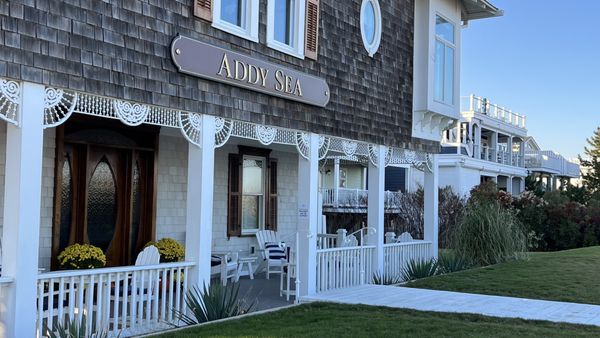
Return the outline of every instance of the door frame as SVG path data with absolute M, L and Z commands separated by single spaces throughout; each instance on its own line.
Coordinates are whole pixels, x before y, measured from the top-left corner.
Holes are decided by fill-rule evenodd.
M 154 241 L 156 237 L 156 219 L 158 180 L 158 151 L 160 127 L 147 125 L 143 125 L 136 127 L 129 127 L 117 121 L 75 114 L 64 124 L 57 127 L 55 140 L 54 183 L 52 229 L 51 264 L 51 269 L 56 270 L 60 268 L 57 258 L 60 252 L 61 212 L 62 174 L 64 159 L 65 142 L 73 146 L 87 147 L 94 146 L 128 150 L 126 164 L 128 173 L 134 169 L 129 167 L 141 152 L 149 153 L 146 171 L 147 178 L 145 182 L 151 186 L 144 186 L 142 190 L 146 192 L 146 197 L 143 206 L 147 214 L 140 217 L 144 223 L 150 223 L 150 227 L 141 227 L 138 236 L 146 236 L 149 240 Z M 105 144 L 86 141 L 65 141 L 65 133 L 69 132 L 83 131 L 87 129 L 103 129 L 118 133 L 128 138 L 138 141 L 138 145 L 126 144 Z M 133 182 L 127 174 L 126 181 L 126 194 L 129 200 L 122 203 L 129 202 L 127 218 L 132 219 L 132 186 Z M 86 186 L 81 187 L 74 183 L 72 188 L 73 202 L 77 198 L 84 198 L 87 204 Z M 86 210 L 73 210 L 71 224 L 76 227 L 76 217 L 80 223 L 82 217 L 86 218 Z M 75 171 L 73 161 L 87 161 L 87 151 L 85 158 L 71 159 L 71 177 Z M 78 236 L 82 237 L 86 234 L 75 234 L 76 230 L 72 230 L 69 236 L 69 242 L 73 242 Z M 127 241 L 125 252 L 130 256 L 130 240 Z M 133 262 L 135 257 L 128 257 L 129 261 Z M 149 209 L 146 204 L 152 204 Z

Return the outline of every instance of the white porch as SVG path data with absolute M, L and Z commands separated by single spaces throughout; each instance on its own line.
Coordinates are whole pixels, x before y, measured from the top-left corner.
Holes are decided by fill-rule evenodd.
M 410 258 L 437 257 L 437 199 L 438 187 L 437 156 L 310 133 L 219 118 L 201 114 L 172 110 L 25 83 L 3 82 L 13 88 L 10 96 L 4 90 L 0 95 L 3 104 L 0 114 L 5 121 L 6 134 L 4 182 L 2 249 L 2 275 L 0 279 L 0 336 L 40 336 L 45 327 L 66 317 L 87 317 L 99 327 L 128 335 L 162 329 L 165 323 L 175 323 L 174 310 L 185 311 L 182 296 L 190 286 L 211 283 L 211 252 L 218 251 L 256 253 L 257 242 L 250 232 L 234 237 L 228 231 L 228 154 L 235 152 L 240 145 L 266 148 L 278 160 L 276 229 L 297 255 L 297 291 L 300 298 L 327 290 L 372 283 L 373 273 L 398 274 Z M 185 244 L 185 262 L 145 266 L 126 266 L 74 271 L 51 271 L 55 194 L 54 177 L 55 167 L 54 128 L 68 120 L 73 113 L 121 121 L 132 128 L 144 123 L 161 127 L 158 143 L 155 228 L 153 238 L 171 237 Z M 317 249 L 317 239 L 320 229 L 319 164 L 328 154 L 360 160 L 368 166 L 367 225 L 371 233 L 361 245 Z M 385 166 L 399 164 L 417 167 L 424 172 L 425 204 L 424 240 L 412 243 L 384 244 L 383 216 L 388 199 L 384 190 Z

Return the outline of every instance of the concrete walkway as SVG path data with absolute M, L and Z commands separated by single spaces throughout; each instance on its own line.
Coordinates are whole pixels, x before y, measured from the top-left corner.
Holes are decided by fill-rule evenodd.
M 376 285 L 365 285 L 346 289 L 330 291 L 304 298 L 305 301 L 320 301 L 351 304 L 360 304 L 411 309 L 425 311 L 465 313 L 478 314 L 497 317 L 518 318 L 600 326 L 600 306 L 562 302 L 484 295 L 432 290 Z

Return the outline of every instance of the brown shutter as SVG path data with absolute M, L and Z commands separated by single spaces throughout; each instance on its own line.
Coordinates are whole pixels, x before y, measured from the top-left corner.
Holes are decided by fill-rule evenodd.
M 227 233 L 228 237 L 235 236 L 241 236 L 241 219 L 242 207 L 241 198 L 242 186 L 241 163 L 241 156 L 237 154 L 229 154 L 228 193 L 227 227 Z
M 318 51 L 319 17 L 319 0 L 307 0 L 306 5 L 306 13 L 305 36 L 305 57 L 310 59 L 317 60 Z
M 195 16 L 208 21 L 212 23 L 212 0 L 194 0 L 194 14 Z
M 269 230 L 277 231 L 278 207 L 277 170 L 277 161 L 273 159 L 269 160 L 268 183 L 267 193 L 266 224 L 266 229 Z

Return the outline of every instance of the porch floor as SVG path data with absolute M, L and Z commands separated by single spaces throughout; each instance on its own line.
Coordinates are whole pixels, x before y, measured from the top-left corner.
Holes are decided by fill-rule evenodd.
M 333 290 L 302 298 L 303 301 L 320 301 L 350 304 L 360 304 L 411 309 L 425 311 L 463 313 L 477 314 L 495 317 L 515 318 L 600 326 L 600 306 L 594 305 L 518 298 L 453 292 L 377 285 L 364 285 L 345 289 Z
M 244 299 L 248 303 L 254 302 L 254 306 L 253 311 L 259 311 L 286 306 L 293 304 L 293 296 L 289 297 L 291 301 L 287 302 L 285 296 L 281 297 L 279 296 L 280 284 L 280 278 L 279 274 L 271 274 L 269 280 L 266 279 L 264 273 L 259 273 L 254 275 L 254 279 L 250 280 L 248 276 L 240 277 L 239 284 L 239 296 Z

